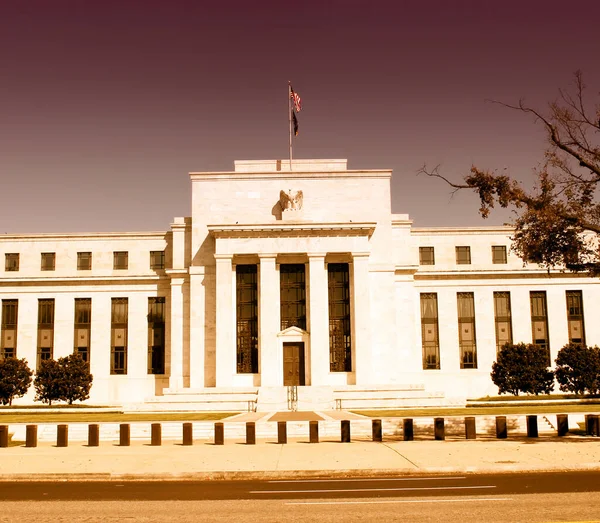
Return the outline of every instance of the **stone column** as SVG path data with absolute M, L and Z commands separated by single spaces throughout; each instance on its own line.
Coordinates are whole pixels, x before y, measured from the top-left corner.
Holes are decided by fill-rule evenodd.
M 219 255 L 215 254 L 216 264 L 216 380 L 216 387 L 231 387 L 235 370 L 235 347 L 234 326 L 235 322 L 234 313 L 234 276 L 232 264 L 232 255 Z
M 183 388 L 183 338 L 184 334 L 183 321 L 183 286 L 185 278 L 180 276 L 171 275 L 170 317 L 170 367 L 169 388 L 172 390 L 178 390 Z
M 328 275 L 326 267 L 324 254 L 309 254 L 309 324 L 308 329 L 310 333 L 310 366 L 311 370 L 310 385 L 327 385 L 327 376 L 329 372 L 329 318 L 328 295 Z
M 279 341 L 276 334 L 280 331 L 280 289 L 279 274 L 276 268 L 276 254 L 260 254 L 259 313 L 259 350 L 261 382 L 261 386 L 277 386 L 283 384 L 283 371 L 279 363 L 282 361 L 279 352 Z
M 205 330 L 206 315 L 205 310 L 205 289 L 204 285 L 205 271 L 205 267 L 190 267 L 190 320 L 189 324 L 190 338 L 190 388 L 200 388 L 205 386 L 205 353 L 206 349 Z
M 364 385 L 372 383 L 370 353 L 370 303 L 369 280 L 369 257 L 368 253 L 353 253 L 352 274 L 352 343 L 354 348 L 353 357 L 354 357 L 353 366 L 355 373 L 357 385 Z

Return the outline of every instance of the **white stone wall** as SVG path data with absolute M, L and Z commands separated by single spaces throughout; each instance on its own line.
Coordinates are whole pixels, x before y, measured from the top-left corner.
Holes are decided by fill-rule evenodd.
M 441 366 L 440 370 L 422 370 L 423 381 L 429 389 L 445 391 L 447 395 L 474 397 L 497 394 L 497 389 L 490 380 L 491 367 L 496 358 L 496 342 L 493 292 L 510 291 L 513 342 L 532 343 L 532 331 L 529 292 L 534 291 L 546 291 L 550 348 L 553 365 L 558 352 L 568 341 L 566 290 L 581 290 L 583 294 L 584 322 L 587 344 L 600 344 L 598 328 L 594 319 L 594 312 L 600 303 L 600 282 L 594 278 L 589 278 L 567 272 L 552 271 L 548 273 L 535 264 L 524 265 L 523 261 L 510 251 L 510 229 L 505 227 L 492 228 L 441 228 L 413 229 L 412 236 L 417 246 L 435 247 L 435 265 L 420 266 L 414 276 L 415 302 L 413 309 L 419 314 L 419 293 L 436 292 L 438 297 L 439 330 Z M 478 369 L 460 369 L 459 352 L 457 292 L 473 292 L 475 297 L 476 334 Z M 492 264 L 491 245 L 506 245 L 508 253 L 507 264 Z M 471 246 L 471 262 L 469 266 L 456 264 L 455 246 Z M 416 321 L 414 335 L 416 339 L 414 361 L 421 357 L 420 322 Z M 418 264 L 418 250 L 414 253 Z
M 90 341 L 91 369 L 94 379 L 89 403 L 103 404 L 139 402 L 155 395 L 165 384 L 165 377 L 147 374 L 148 333 L 147 320 L 149 296 L 168 296 L 169 288 L 165 270 L 150 270 L 150 251 L 166 250 L 166 263 L 170 262 L 169 234 L 163 233 L 119 234 L 33 235 L 6 235 L 0 239 L 0 299 L 18 299 L 17 358 L 26 358 L 31 368 L 35 370 L 37 355 L 38 299 L 48 298 L 55 299 L 54 346 L 54 359 L 71 354 L 74 349 L 74 303 L 76 298 L 92 298 L 92 311 Z M 128 373 L 123 376 L 110 375 L 110 350 L 111 298 L 127 297 L 129 306 L 128 329 Z M 128 270 L 113 270 L 113 251 L 128 251 Z M 20 253 L 19 271 L 5 272 L 4 266 L 4 253 Z M 92 270 L 77 271 L 77 252 L 92 252 Z M 56 252 L 55 271 L 41 271 L 41 252 Z M 27 395 L 16 403 L 30 403 L 34 398 L 33 386 Z

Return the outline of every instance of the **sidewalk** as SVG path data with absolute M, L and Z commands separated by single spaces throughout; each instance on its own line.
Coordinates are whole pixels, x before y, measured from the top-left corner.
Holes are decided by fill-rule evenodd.
M 304 423 L 305 435 L 289 435 L 287 444 L 278 444 L 276 437 L 259 437 L 256 445 L 245 445 L 243 438 L 226 437 L 224 446 L 215 446 L 211 439 L 195 440 L 193 446 L 181 446 L 181 439 L 163 440 L 161 446 L 150 446 L 148 438 L 131 441 L 130 447 L 120 447 L 115 440 L 101 440 L 99 447 L 87 447 L 86 441 L 70 441 L 67 448 L 57 448 L 53 441 L 40 441 L 37 448 L 18 446 L 0 449 L 0 480 L 126 480 L 130 479 L 161 480 L 284 477 L 411 474 L 440 473 L 446 474 L 515 472 L 522 471 L 600 470 L 600 438 L 570 435 L 559 439 L 550 432 L 540 433 L 540 438 L 527 438 L 520 434 L 510 434 L 505 441 L 479 432 L 477 440 L 464 440 L 464 434 L 446 435 L 446 441 L 435 441 L 431 432 L 415 433 L 416 441 L 403 441 L 400 436 L 384 435 L 384 443 L 371 442 L 365 435 L 355 435 L 353 422 L 352 443 L 340 443 L 339 432 L 336 437 L 322 435 L 320 443 L 308 444 L 308 423 Z

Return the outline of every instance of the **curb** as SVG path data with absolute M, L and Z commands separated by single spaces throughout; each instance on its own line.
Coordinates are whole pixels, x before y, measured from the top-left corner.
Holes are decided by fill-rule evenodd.
M 522 468 L 518 467 L 498 469 L 488 468 L 476 468 L 465 470 L 439 468 L 405 469 L 367 469 L 284 471 L 223 471 L 190 473 L 138 474 L 86 473 L 60 474 L 0 474 L 0 482 L 157 482 L 237 481 L 254 480 L 330 479 L 359 478 L 377 478 L 423 476 L 446 476 L 450 474 L 475 475 L 490 474 L 506 474 L 539 473 L 555 474 L 559 473 L 600 471 L 600 463 L 591 463 L 587 465 L 570 468 L 562 468 L 534 467 Z

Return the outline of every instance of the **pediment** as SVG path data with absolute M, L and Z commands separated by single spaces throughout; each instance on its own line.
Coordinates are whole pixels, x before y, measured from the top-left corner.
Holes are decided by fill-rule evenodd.
M 308 334 L 308 332 L 296 326 L 293 326 L 279 332 L 277 335 L 279 337 L 292 337 L 303 336 Z

